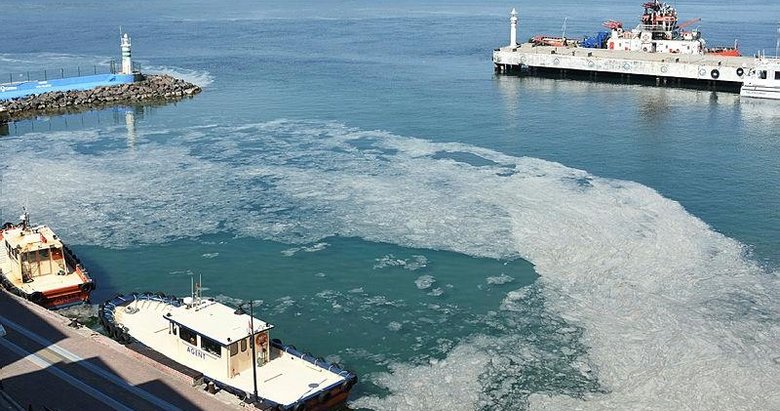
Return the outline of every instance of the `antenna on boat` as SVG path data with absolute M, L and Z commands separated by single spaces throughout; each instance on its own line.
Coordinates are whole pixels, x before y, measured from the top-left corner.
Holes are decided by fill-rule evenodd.
M 780 54 L 780 22 L 778 22 L 777 35 L 775 56 L 777 59 Z
M 202 277 L 202 273 L 199 276 L 199 281 L 197 282 L 194 281 L 194 274 L 191 278 L 191 302 L 193 307 L 198 306 L 201 300 L 201 291 L 202 287 L 201 285 Z
M 562 27 L 562 38 L 564 39 L 566 38 L 566 34 L 567 24 L 568 17 L 565 17 L 564 20 Z
M 26 230 L 29 226 L 29 214 L 26 207 L 23 207 L 23 212 L 21 216 L 20 217 L 22 228 Z
M 199 274 L 199 281 L 197 284 L 196 290 L 197 294 L 197 302 L 200 303 L 202 292 L 202 274 Z

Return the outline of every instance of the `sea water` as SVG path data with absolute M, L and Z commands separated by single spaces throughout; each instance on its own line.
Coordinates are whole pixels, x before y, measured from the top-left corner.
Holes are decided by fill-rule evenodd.
M 641 12 L 641 4 L 553 0 L 542 5 L 464 1 L 314 2 L 96 2 L 63 3 L 39 0 L 4 6 L 0 74 L 107 64 L 118 55 L 118 26 L 133 37 L 133 56 L 146 72 L 169 73 L 204 86 L 202 95 L 172 105 L 127 107 L 12 123 L 0 138 L 0 212 L 10 221 L 27 205 L 35 222 L 49 224 L 73 247 L 99 284 L 92 298 L 99 302 L 117 292 L 154 291 L 188 295 L 192 278 L 201 278 L 208 294 L 228 304 L 254 300 L 260 317 L 276 325 L 273 336 L 356 371 L 362 377 L 351 398 L 354 409 L 780 409 L 780 319 L 778 271 L 780 264 L 780 106 L 726 93 L 493 75 L 490 51 L 508 41 L 508 10 L 518 7 L 521 39 L 540 33 L 560 35 L 565 17 L 568 37 L 595 33 L 604 19 L 620 19 L 630 28 Z M 698 0 L 676 2 L 682 20 L 702 16 L 701 29 L 711 45 L 739 42 L 743 53 L 773 52 L 779 6 L 771 1 L 745 1 L 736 6 Z

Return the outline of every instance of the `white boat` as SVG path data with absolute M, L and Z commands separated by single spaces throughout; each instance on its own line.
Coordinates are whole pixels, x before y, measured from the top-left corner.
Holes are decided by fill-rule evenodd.
M 780 59 L 776 58 L 760 57 L 757 60 L 754 68 L 750 70 L 740 90 L 740 95 L 744 97 L 767 99 L 780 100 Z
M 0 228 L 0 284 L 9 291 L 52 310 L 72 305 L 88 302 L 91 291 L 95 288 L 95 284 L 74 254 L 48 226 L 42 225 L 32 227 L 29 222 L 29 215 L 25 210 L 19 224 L 7 223 Z
M 219 388 L 232 393 L 264 410 L 327 410 L 344 405 L 357 379 L 356 375 L 341 368 L 340 366 L 298 351 L 295 347 L 270 338 L 271 324 L 209 298 L 201 298 L 199 284 L 194 284 L 192 295 L 183 299 L 161 294 L 144 293 L 118 296 L 100 306 L 99 317 L 103 326 L 114 339 L 127 344 L 140 343 L 185 367 L 202 374 L 205 383 L 213 383 Z

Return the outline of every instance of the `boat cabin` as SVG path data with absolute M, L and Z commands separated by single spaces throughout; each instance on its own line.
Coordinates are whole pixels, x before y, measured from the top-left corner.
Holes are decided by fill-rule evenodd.
M 30 283 L 41 277 L 53 275 L 65 276 L 74 271 L 66 262 L 64 245 L 49 227 L 41 226 L 31 228 L 24 225 L 7 229 L 0 233 L 0 244 L 4 247 L 2 251 L 8 260 L 6 276 L 14 283 Z
M 740 94 L 745 97 L 780 100 L 780 59 L 763 56 L 757 59 L 754 67 L 751 68 L 741 88 Z
M 184 304 L 167 312 L 163 316 L 167 323 L 167 330 L 170 338 L 169 343 L 182 363 L 198 363 L 198 369 L 217 378 L 232 378 L 247 370 L 251 371 L 253 365 L 252 356 L 254 350 L 258 368 L 270 360 L 270 332 L 272 325 L 212 300 L 188 297 L 184 299 Z

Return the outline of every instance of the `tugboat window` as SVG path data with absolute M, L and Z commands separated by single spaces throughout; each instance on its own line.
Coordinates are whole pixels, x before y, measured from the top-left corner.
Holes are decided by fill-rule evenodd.
M 767 71 L 765 70 L 763 70 L 759 72 L 759 78 L 762 79 L 767 79 Z
M 197 345 L 197 341 L 196 340 L 197 334 L 193 331 L 187 328 L 182 326 L 179 331 L 179 335 L 181 339 L 191 344 L 196 346 Z
M 235 356 L 238 352 L 238 344 L 237 342 L 232 344 L 229 347 L 230 357 Z
M 247 349 L 247 341 L 246 339 L 242 339 L 240 342 L 240 346 L 241 352 L 245 352 Z
M 216 356 L 221 357 L 221 344 L 215 341 L 201 335 L 201 348 L 207 352 Z
M 775 80 L 780 80 L 780 71 L 776 71 L 775 74 Z

